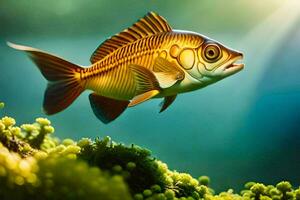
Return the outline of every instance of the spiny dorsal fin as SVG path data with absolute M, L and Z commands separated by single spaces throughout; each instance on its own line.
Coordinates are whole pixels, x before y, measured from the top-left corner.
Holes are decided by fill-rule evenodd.
M 156 13 L 152 12 L 150 12 L 130 27 L 106 40 L 95 50 L 90 59 L 91 63 L 94 63 L 102 59 L 117 49 L 130 43 L 142 38 L 158 33 L 171 31 L 172 29 L 165 19 Z

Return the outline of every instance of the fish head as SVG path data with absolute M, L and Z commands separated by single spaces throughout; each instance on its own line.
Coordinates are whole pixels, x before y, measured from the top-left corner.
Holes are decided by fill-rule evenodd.
M 197 66 L 193 66 L 197 69 L 198 74 L 196 76 L 198 80 L 205 84 L 210 84 L 218 81 L 224 78 L 232 75 L 240 71 L 244 68 L 244 64 L 238 62 L 243 58 L 243 54 L 240 52 L 229 48 L 216 41 L 206 38 L 205 38 L 200 46 L 196 49 L 197 57 Z

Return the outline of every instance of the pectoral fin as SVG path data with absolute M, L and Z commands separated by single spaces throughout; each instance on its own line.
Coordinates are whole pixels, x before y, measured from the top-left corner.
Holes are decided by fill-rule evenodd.
M 177 95 L 172 95 L 174 96 L 166 96 L 162 102 L 161 101 L 160 107 L 161 105 L 160 113 L 167 109 L 174 101 L 176 99 Z
M 156 58 L 153 70 L 154 70 L 154 74 L 156 77 L 158 81 L 161 88 L 166 88 L 170 87 L 176 83 L 176 82 L 184 79 L 184 72 L 176 66 L 177 65 L 163 58 L 159 57 L 157 58 Z
M 132 70 L 137 87 L 136 96 L 133 98 L 128 106 L 131 107 L 141 103 L 150 99 L 155 96 L 159 93 L 161 89 L 157 80 L 155 76 L 151 71 L 144 67 L 137 65 L 132 64 L 128 67 Z
M 129 103 L 128 107 L 132 107 L 146 101 L 150 99 L 158 94 L 159 94 L 159 90 L 153 90 L 146 92 L 142 94 L 138 95 L 132 99 L 133 100 Z
M 150 99 L 155 96 L 160 92 L 161 88 L 166 88 L 170 87 L 180 80 L 184 79 L 184 72 L 179 70 L 178 68 L 168 61 L 162 58 L 157 58 L 154 67 L 157 70 L 154 73 L 146 68 L 141 66 L 132 64 L 128 67 L 132 70 L 137 86 L 137 96 L 133 98 L 133 99 L 128 106 L 131 107 Z M 167 66 L 165 68 L 162 66 Z
M 122 114 L 125 110 L 127 107 L 129 103 L 129 101 L 127 101 L 117 100 L 101 96 L 95 93 L 91 93 L 89 96 L 90 103 L 93 111 L 97 118 L 106 124 L 112 121 Z
M 154 73 L 154 74 L 158 81 L 161 88 L 168 88 L 172 86 L 179 80 L 181 79 L 178 79 L 179 75 L 179 73 L 169 72 L 158 72 Z
M 152 90 L 158 90 L 160 89 L 159 84 L 156 77 L 155 76 L 151 71 L 144 67 L 138 65 L 132 64 L 128 66 L 131 70 L 134 76 L 135 81 L 137 85 L 137 93 L 138 95 Z

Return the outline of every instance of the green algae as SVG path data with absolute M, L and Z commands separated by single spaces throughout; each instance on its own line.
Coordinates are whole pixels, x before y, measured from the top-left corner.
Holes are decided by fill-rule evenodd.
M 0 100 L 0 109 L 4 108 L 5 105 L 3 101 L 2 103 Z
M 50 121 L 44 118 L 37 118 L 33 124 L 24 124 L 16 127 L 16 120 L 10 117 L 2 117 L 0 123 L 0 199 L 86 199 L 123 200 L 132 199 L 141 200 L 145 199 L 150 200 L 194 200 L 201 199 L 216 200 L 231 199 L 235 200 L 244 199 L 296 199 L 300 199 L 300 188 L 293 187 L 289 182 L 283 181 L 274 186 L 252 182 L 246 183 L 243 190 L 235 193 L 232 189 L 216 194 L 210 186 L 210 177 L 202 176 L 197 179 L 188 174 L 169 170 L 166 164 L 153 157 L 150 151 L 135 145 L 127 146 L 113 142 L 109 137 L 93 140 L 86 138 L 76 141 L 69 139 L 60 140 L 53 135 L 55 130 L 52 126 Z

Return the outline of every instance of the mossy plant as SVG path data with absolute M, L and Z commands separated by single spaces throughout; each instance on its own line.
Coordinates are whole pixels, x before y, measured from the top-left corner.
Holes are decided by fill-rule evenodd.
M 127 146 L 113 142 L 109 137 L 93 140 L 86 138 L 76 141 L 69 139 L 60 140 L 53 136 L 54 130 L 49 120 L 42 118 L 37 118 L 33 124 L 24 124 L 16 127 L 16 120 L 10 117 L 2 117 L 0 121 L 0 200 L 37 199 L 82 199 L 123 200 L 194 200 L 201 199 L 216 200 L 271 199 L 291 199 L 300 200 L 300 188 L 295 188 L 287 181 L 280 182 L 276 186 L 252 182 L 245 184 L 245 189 L 240 192 L 236 193 L 231 189 L 216 195 L 213 189 L 209 187 L 210 183 L 209 177 L 203 175 L 197 179 L 188 174 L 169 170 L 166 164 L 153 157 L 150 151 L 135 145 Z M 3 108 L 4 104 L 0 104 Z

